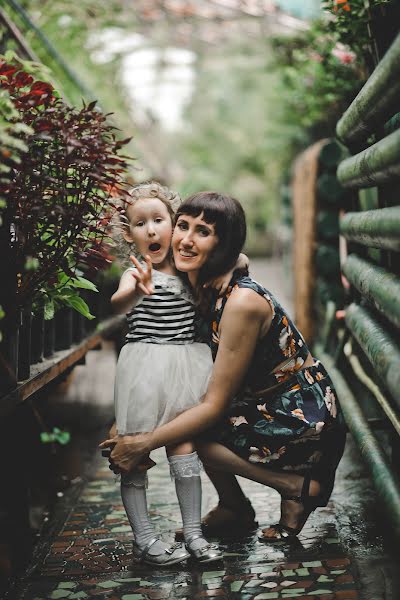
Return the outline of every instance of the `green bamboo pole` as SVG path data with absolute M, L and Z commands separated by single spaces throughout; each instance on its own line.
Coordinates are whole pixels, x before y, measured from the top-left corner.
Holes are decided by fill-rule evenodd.
M 349 281 L 361 292 L 363 296 L 391 321 L 395 326 L 400 327 L 400 278 L 396 275 L 387 271 L 381 267 L 374 265 L 363 259 L 355 255 L 350 255 L 342 267 L 343 272 Z
M 362 89 L 339 121 L 336 130 L 338 138 L 348 145 L 354 144 L 366 139 L 373 132 L 392 116 L 399 109 L 398 100 L 400 96 L 400 34 L 399 34 Z
M 398 206 L 360 212 L 349 212 L 340 220 L 340 229 L 341 233 L 346 239 L 371 247 L 397 251 L 400 251 L 400 206 Z
M 324 353 L 318 352 L 317 354 L 321 359 L 328 370 L 338 394 L 345 419 L 363 458 L 370 470 L 377 494 L 384 508 L 384 512 L 393 526 L 392 531 L 395 537 L 400 538 L 400 487 L 394 476 L 390 465 L 382 448 L 372 432 L 364 415 L 357 401 L 339 370 L 335 366 L 331 357 Z
M 374 319 L 369 310 L 361 307 L 353 303 L 346 308 L 346 314 L 345 319 L 348 327 L 371 363 L 375 371 L 380 377 L 393 397 L 396 402 L 398 407 L 400 407 L 400 351 L 399 346 L 395 339 Z
M 361 188 L 370 187 L 392 181 L 395 177 L 400 178 L 400 130 L 397 130 L 360 153 L 346 159 L 339 165 L 337 172 L 337 176 L 341 184 L 347 188 Z

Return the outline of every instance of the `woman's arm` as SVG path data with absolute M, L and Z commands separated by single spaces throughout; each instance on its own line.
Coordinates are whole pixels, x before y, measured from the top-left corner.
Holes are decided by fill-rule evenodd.
M 202 403 L 184 412 L 173 420 L 150 433 L 104 441 L 101 447 L 107 447 L 117 441 L 111 455 L 113 463 L 121 470 L 131 470 L 140 460 L 141 456 L 156 448 L 190 439 L 216 422 L 223 413 L 238 390 L 246 373 L 261 331 L 265 332 L 266 323 L 271 323 L 272 314 L 269 304 L 254 291 L 242 288 L 235 291 L 227 301 L 219 327 L 220 339 L 217 355 L 207 392 Z

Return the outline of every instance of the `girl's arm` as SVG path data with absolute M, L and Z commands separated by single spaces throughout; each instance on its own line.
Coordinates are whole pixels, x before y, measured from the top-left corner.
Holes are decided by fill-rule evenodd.
M 143 295 L 150 295 L 153 293 L 152 278 L 152 265 L 149 257 L 145 257 L 147 266 L 147 270 L 145 271 L 135 257 L 131 256 L 130 258 L 137 271 L 130 270 L 126 271 L 122 276 L 117 290 L 111 298 L 111 303 L 116 313 L 127 313 L 135 306 Z
M 203 287 L 206 288 L 210 287 L 218 290 L 220 296 L 222 296 L 226 291 L 232 278 L 234 271 L 239 269 L 248 271 L 249 265 L 249 259 L 246 254 L 240 253 L 237 261 L 234 267 L 226 273 L 209 281 L 205 283 Z
M 234 292 L 227 301 L 220 324 L 220 339 L 218 351 L 211 378 L 205 397 L 202 403 L 186 411 L 170 422 L 149 433 L 119 438 L 111 454 L 113 464 L 123 471 L 128 471 L 140 462 L 141 456 L 156 448 L 190 439 L 216 422 L 224 412 L 240 386 L 246 373 L 261 332 L 264 334 L 272 319 L 272 311 L 267 302 L 252 290 L 242 288 Z M 116 439 L 103 442 L 100 446 L 104 448 L 115 443 Z

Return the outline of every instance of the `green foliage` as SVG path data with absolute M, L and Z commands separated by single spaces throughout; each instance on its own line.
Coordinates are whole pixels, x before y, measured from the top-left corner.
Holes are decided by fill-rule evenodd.
M 33 22 L 49 40 L 58 54 L 60 59 L 66 63 L 76 77 L 72 79 L 62 65 L 49 51 L 34 31 L 30 29 L 17 11 L 6 5 L 4 9 L 20 29 L 29 45 L 51 73 L 51 82 L 69 103 L 80 106 L 83 98 L 88 101 L 95 97 L 105 112 L 112 111 L 118 113 L 119 126 L 126 129 L 130 128 L 130 121 L 127 113 L 123 95 L 115 92 L 120 86 L 118 78 L 118 70 L 114 61 L 104 64 L 98 63 L 94 65 L 88 48 L 90 35 L 97 33 L 107 27 L 134 28 L 135 22 L 132 12 L 123 0 L 109 0 L 105 3 L 94 0 L 84 0 L 77 2 L 70 2 L 63 0 L 26 0 L 23 4 L 26 11 Z M 81 88 L 80 83 L 84 83 L 85 90 Z M 50 81 L 43 77 L 39 78 Z
M 274 38 L 272 42 L 276 60 L 275 66 L 280 75 L 281 94 L 285 109 L 284 112 L 286 121 L 309 132 L 313 139 L 334 135 L 337 120 L 357 93 L 365 80 L 365 74 L 355 54 L 340 44 L 338 36 L 327 30 L 325 21 L 318 21 L 313 23 L 309 30 L 291 39 Z
M 128 193 L 124 178 L 128 157 L 121 154 L 121 150 L 129 140 L 117 140 L 114 127 L 107 122 L 107 117 L 98 110 L 95 101 L 79 110 L 65 104 L 49 83 L 37 80 L 24 70 L 24 65 L 19 61 L 8 62 L 0 56 L 0 88 L 8 94 L 12 104 L 10 123 L 18 125 L 18 140 L 23 140 L 25 151 L 24 160 L 13 164 L 8 177 L 0 180 L 0 194 L 6 199 L 15 232 L 15 240 L 11 240 L 18 273 L 17 305 L 21 307 L 32 301 L 45 305 L 48 318 L 60 305 L 70 306 L 88 318 L 93 318 L 86 303 L 79 295 L 78 289 L 94 289 L 90 282 L 77 275 L 78 265 L 93 273 L 109 264 L 111 258 L 104 243 L 107 238 L 107 229 L 114 207 L 112 197 L 116 194 L 122 197 Z
M 45 320 L 49 320 L 53 318 L 56 311 L 60 308 L 65 307 L 69 307 L 75 310 L 90 320 L 96 318 L 90 313 L 90 309 L 86 301 L 79 295 L 79 290 L 86 290 L 94 292 L 98 292 L 97 287 L 89 280 L 79 275 L 75 277 L 70 277 L 60 270 L 56 275 L 57 279 L 56 285 L 50 286 L 43 286 L 40 290 L 40 294 L 37 301 L 33 307 L 34 312 L 39 312 L 39 307 L 44 308 L 44 316 Z
M 67 445 L 70 441 L 71 437 L 70 432 L 65 430 L 61 430 L 55 426 L 51 432 L 46 431 L 40 432 L 40 439 L 43 444 L 57 442 L 61 445 Z
M 27 151 L 27 145 L 21 137 L 23 134 L 28 135 L 32 133 L 32 129 L 20 121 L 19 113 L 14 106 L 8 90 L 0 88 L 0 155 L 1 159 L 0 166 L 0 183 L 5 184 L 10 175 L 12 167 L 21 163 L 21 154 Z M 4 196 L 0 196 L 0 209 L 4 209 L 6 205 Z M 1 213 L 0 215 L 0 226 L 1 224 Z
M 210 56 L 204 57 L 197 74 L 196 92 L 186 111 L 186 122 L 191 125 L 184 131 L 174 135 L 170 142 L 178 168 L 177 185 L 184 195 L 203 189 L 219 189 L 236 196 L 245 206 L 249 227 L 247 251 L 256 251 L 257 244 L 266 251 L 267 243 L 267 228 L 276 215 L 277 186 L 279 182 L 281 153 L 286 154 L 285 142 L 288 127 L 284 124 L 281 129 L 275 125 L 280 121 L 280 101 L 276 93 L 277 76 L 270 68 L 265 58 L 271 52 L 266 42 L 258 40 L 258 44 L 231 43 L 213 52 Z
M 371 10 L 389 3 L 390 0 L 322 0 L 322 7 L 329 12 L 333 17 L 328 23 L 328 28 L 341 42 L 349 47 L 357 54 L 359 62 L 364 65 L 367 70 L 370 70 L 374 62 L 374 52 L 372 40 L 369 32 L 368 25 L 371 18 Z

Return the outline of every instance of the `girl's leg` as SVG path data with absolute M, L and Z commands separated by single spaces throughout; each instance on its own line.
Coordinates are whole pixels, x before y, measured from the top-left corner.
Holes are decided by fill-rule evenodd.
M 188 548 L 197 558 L 203 562 L 207 562 L 221 558 L 221 554 L 217 547 L 211 546 L 204 537 L 201 528 L 201 477 L 200 479 L 201 465 L 197 453 L 191 443 L 186 443 L 167 448 L 168 459 L 170 464 L 171 474 L 175 481 L 176 491 L 182 515 L 184 539 Z
M 121 476 L 121 496 L 124 507 L 135 538 L 135 545 L 139 552 L 145 550 L 150 543 L 151 545 L 146 553 L 149 557 L 161 557 L 158 564 L 168 563 L 167 559 L 172 555 L 165 554 L 170 545 L 157 538 L 153 544 L 152 542 L 158 537 L 149 518 L 147 506 L 146 488 L 147 472 L 134 471 Z M 178 551 L 174 554 L 178 555 Z M 184 560 L 185 556 L 181 558 Z
M 220 444 L 212 442 L 203 443 L 197 445 L 201 459 L 206 466 L 211 468 L 215 471 L 220 470 L 225 473 L 236 474 L 271 487 L 276 490 L 282 495 L 287 496 L 300 496 L 302 489 L 304 478 L 303 476 L 283 471 L 274 471 L 256 464 L 251 463 L 240 457 L 224 446 Z M 303 524 L 308 515 L 307 511 L 302 504 L 291 500 L 285 500 L 285 525 L 290 527 L 297 528 Z M 320 484 L 315 480 L 311 480 L 309 486 L 308 492 L 310 497 L 318 496 L 320 492 Z

